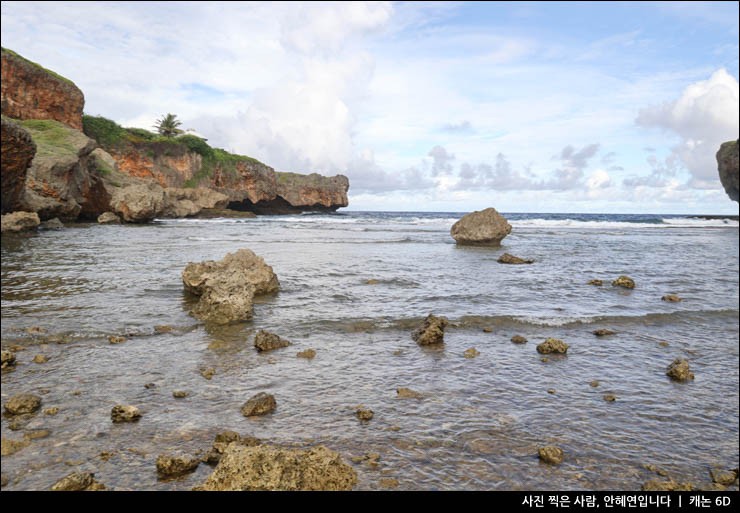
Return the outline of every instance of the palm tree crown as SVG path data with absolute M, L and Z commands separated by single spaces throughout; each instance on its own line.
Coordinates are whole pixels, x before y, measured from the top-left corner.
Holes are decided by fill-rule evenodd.
M 168 113 L 160 119 L 159 118 L 154 126 L 160 135 L 167 137 L 173 137 L 184 132 L 178 128 L 182 123 L 178 120 L 176 115 Z

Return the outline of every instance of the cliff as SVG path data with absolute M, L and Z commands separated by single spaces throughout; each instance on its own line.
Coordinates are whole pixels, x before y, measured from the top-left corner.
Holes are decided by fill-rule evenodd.
M 0 100 L 2 112 L 5 116 L 22 120 L 33 119 L 49 119 L 59 121 L 79 130 L 82 128 L 82 116 L 84 105 L 84 96 L 81 90 L 72 82 L 41 66 L 22 57 L 10 50 L 3 48 L 0 51 L 2 76 Z
M 19 125 L 3 116 L 1 131 L 1 164 L 0 169 L 2 198 L 0 205 L 3 214 L 14 211 L 19 210 L 21 198 L 24 190 L 27 170 L 36 152 L 36 146 L 29 132 Z
M 738 146 L 739 141 L 730 141 L 722 144 L 719 149 L 716 155 L 718 166 L 719 178 L 726 192 L 731 199 L 738 202 L 740 197 L 739 157 Z

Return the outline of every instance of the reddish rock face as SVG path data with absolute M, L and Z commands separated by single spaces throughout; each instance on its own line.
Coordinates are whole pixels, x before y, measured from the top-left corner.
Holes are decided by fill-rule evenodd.
M 27 170 L 36 152 L 36 146 L 28 132 L 20 126 L 6 119 L 2 119 L 1 138 L 1 146 L 2 150 L 0 171 L 2 179 L 1 186 L 2 195 L 1 202 L 2 214 L 20 209 L 20 200 L 23 193 Z
M 59 121 L 79 130 L 82 130 L 82 115 L 84 104 L 84 94 L 73 83 L 6 49 L 2 49 L 1 58 L 1 69 L 2 75 L 0 99 L 2 114 L 16 119 L 50 119 Z

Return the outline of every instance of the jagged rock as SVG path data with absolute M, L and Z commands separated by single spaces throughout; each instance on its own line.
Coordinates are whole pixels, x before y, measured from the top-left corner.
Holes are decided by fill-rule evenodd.
M 116 213 L 108 211 L 103 213 L 98 216 L 97 221 L 100 224 L 119 224 L 122 222 Z
M 2 350 L 0 354 L 1 368 L 4 369 L 7 367 L 14 366 L 16 363 L 16 355 L 12 351 L 6 350 Z
M 94 474 L 89 472 L 78 472 L 80 471 L 69 474 L 55 483 L 51 488 L 52 491 L 94 491 L 105 490 L 105 486 L 94 479 Z
M 323 446 L 317 446 L 306 450 L 294 449 L 284 449 L 265 445 L 249 447 L 231 444 L 226 450 L 217 466 L 200 489 L 206 491 L 322 491 L 351 490 L 357 480 L 356 471 L 343 462 L 339 454 Z
M 22 394 L 18 394 L 11 397 L 6 401 L 4 408 L 7 413 L 13 415 L 32 413 L 36 411 L 40 408 L 42 401 L 40 397 L 32 394 L 23 393 Z
M 162 211 L 165 205 L 165 194 L 164 190 L 160 185 L 153 183 L 139 183 L 114 189 L 110 202 L 110 208 L 126 222 L 135 223 L 141 223 L 150 221 Z
M 191 314 L 200 319 L 217 324 L 225 324 L 248 320 L 252 317 L 254 295 L 270 293 L 279 290 L 279 282 L 271 267 L 266 264 L 263 259 L 247 249 L 241 249 L 236 252 L 227 254 L 222 260 L 188 264 L 181 275 L 186 291 L 201 297 Z
M 432 314 L 429 314 L 418 329 L 413 332 L 412 339 L 422 346 L 426 345 L 439 344 L 444 342 L 444 332 L 445 328 L 448 324 L 448 320 L 444 317 L 437 317 Z
M 259 330 L 255 336 L 254 345 L 257 350 L 261 352 L 269 351 L 289 346 L 291 343 L 287 340 L 265 330 Z
M 531 259 L 524 259 L 515 256 L 508 253 L 505 253 L 499 257 L 497 261 L 503 264 L 515 264 L 513 265 L 522 264 L 531 264 L 535 262 Z
M 688 360 L 681 358 L 677 358 L 668 366 L 666 374 L 672 379 L 678 381 L 687 381 L 694 380 L 694 374 L 690 371 L 689 364 Z
M 528 342 L 528 340 L 524 337 L 520 335 L 515 335 L 511 338 L 511 342 L 517 344 L 523 344 Z
M 38 215 L 34 212 L 28 212 L 19 211 L 2 215 L 0 219 L 1 223 L 0 231 L 3 233 L 10 232 L 18 232 L 34 230 L 40 225 L 41 221 Z
M 165 193 L 165 204 L 161 213 L 162 217 L 172 217 L 177 218 L 195 216 L 203 209 L 222 209 L 227 206 L 229 200 L 228 196 L 209 188 L 184 188 L 168 187 L 164 189 Z
M 362 407 L 358 407 L 355 413 L 355 414 L 358 419 L 362 421 L 368 421 L 372 419 L 374 415 L 374 413 L 371 409 Z
M 291 208 L 299 210 L 325 210 L 332 211 L 348 205 L 347 192 L 349 188 L 349 181 L 346 176 L 338 175 L 331 177 L 322 176 L 315 173 L 304 175 L 295 173 L 275 172 L 277 185 L 276 190 L 278 198 L 282 198 Z
M 423 397 L 422 394 L 411 389 L 403 387 L 396 389 L 398 399 L 399 398 L 413 398 L 418 399 Z
M 663 301 L 670 302 L 679 302 L 683 300 L 677 295 L 673 294 L 668 294 L 661 297 L 662 302 Z
M 2 116 L 0 131 L 1 137 L 1 158 L 2 166 L 0 166 L 1 185 L 0 190 L 1 194 L 0 207 L 3 214 L 19 210 L 21 206 L 20 201 L 24 190 L 27 171 L 36 152 L 36 146 L 29 132 L 17 123 Z
M 536 346 L 537 352 L 542 354 L 557 353 L 565 354 L 570 346 L 562 341 L 563 340 L 552 338 L 547 338 L 544 342 Z
M 466 358 L 471 359 L 476 357 L 481 354 L 480 353 L 477 349 L 473 348 L 469 348 L 463 352 L 463 356 Z
M 564 459 L 564 452 L 559 447 L 553 446 L 546 446 L 538 448 L 538 453 L 539 459 L 546 463 L 550 464 L 557 465 L 562 463 Z
M 162 454 L 157 457 L 156 462 L 157 473 L 160 478 L 170 478 L 180 476 L 194 471 L 200 463 L 200 459 L 184 454 Z
M 612 286 L 617 286 L 629 289 L 635 289 L 635 284 L 634 280 L 627 276 L 620 276 L 612 282 Z
M 223 431 L 216 435 L 211 448 L 202 460 L 211 465 L 216 464 L 220 461 L 221 457 L 230 444 L 235 444 L 248 447 L 256 446 L 261 444 L 261 440 L 251 436 L 243 436 L 236 432 L 232 431 Z
M 261 416 L 270 413 L 276 409 L 276 401 L 273 395 L 262 392 L 260 392 L 248 400 L 241 408 L 242 415 L 246 417 L 255 416 Z
M 600 329 L 595 330 L 591 333 L 598 337 L 602 337 L 606 336 L 615 335 L 617 332 L 608 329 L 602 328 Z
M 511 232 L 511 226 L 506 219 L 502 216 L 493 208 L 487 208 L 487 209 L 470 213 L 464 216 L 452 226 L 450 233 L 457 243 L 463 245 L 476 245 L 499 246 L 501 241 Z
M 314 349 L 310 348 L 305 350 L 298 352 L 296 356 L 300 358 L 311 359 L 312 359 L 316 356 L 316 352 Z
M 111 413 L 111 418 L 114 423 L 133 422 L 137 421 L 142 417 L 140 410 L 136 406 L 130 405 L 117 405 L 112 408 Z
M 601 286 L 603 285 L 603 281 L 598 279 L 591 279 L 593 280 L 589 280 L 587 284 L 590 285 L 597 286 Z
M 730 141 L 722 144 L 717 152 L 716 156 L 720 181 L 726 192 L 731 199 L 737 202 L 740 200 L 740 182 L 738 141 Z
M 57 218 L 53 218 L 43 222 L 40 224 L 39 228 L 45 230 L 59 230 L 64 228 L 64 224 Z

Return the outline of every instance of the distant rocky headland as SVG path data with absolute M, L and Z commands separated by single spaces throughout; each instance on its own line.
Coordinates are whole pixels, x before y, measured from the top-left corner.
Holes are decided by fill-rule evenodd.
M 260 214 L 287 214 L 308 211 L 332 211 L 348 205 L 349 180 L 343 175 L 327 177 L 316 174 L 279 172 L 255 159 L 211 147 L 203 138 L 190 134 L 168 138 L 140 128 L 124 128 L 108 118 L 84 115 L 84 94 L 73 82 L 24 58 L 13 51 L 3 48 L 1 100 L 2 114 L 2 213 L 21 211 L 37 213 L 42 221 L 55 218 L 66 220 L 95 220 L 103 213 L 112 212 L 124 222 L 147 222 L 156 217 L 185 217 L 199 214 L 204 209 L 223 209 Z

